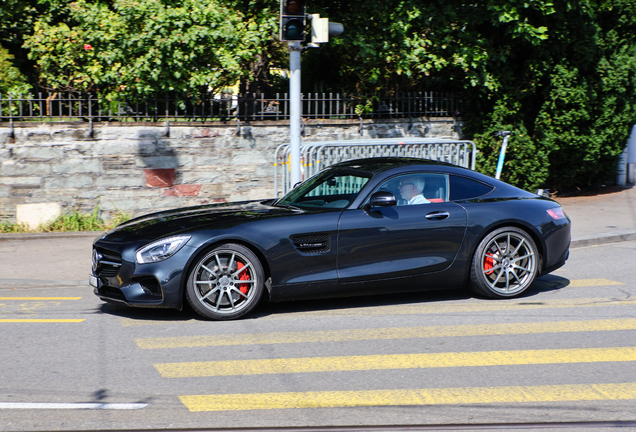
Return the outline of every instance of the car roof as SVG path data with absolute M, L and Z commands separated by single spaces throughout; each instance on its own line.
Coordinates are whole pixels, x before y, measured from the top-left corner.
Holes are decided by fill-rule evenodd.
M 354 169 L 366 172 L 374 176 L 383 173 L 389 175 L 393 175 L 410 172 L 411 170 L 437 172 L 460 175 L 478 181 L 485 183 L 496 189 L 497 192 L 491 196 L 526 196 L 535 195 L 494 178 L 466 168 L 455 165 L 449 163 L 418 158 L 400 157 L 380 157 L 376 158 L 360 159 L 347 161 L 332 165 L 330 168 L 337 168 Z
M 400 157 L 379 157 L 377 158 L 372 158 L 351 160 L 338 163 L 330 167 L 354 168 L 363 170 L 370 173 L 377 174 L 391 169 L 408 167 L 412 166 L 416 166 L 420 169 L 428 167 L 433 170 L 441 168 L 452 168 L 462 170 L 468 170 L 449 163 L 418 158 Z

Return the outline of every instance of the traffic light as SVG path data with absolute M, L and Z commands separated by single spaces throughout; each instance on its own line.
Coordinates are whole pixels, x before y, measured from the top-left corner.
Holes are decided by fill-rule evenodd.
M 280 0 L 280 41 L 303 41 L 305 37 L 305 0 Z
M 312 43 L 308 45 L 311 47 L 317 47 L 317 44 L 326 43 L 333 37 L 343 33 L 344 29 L 342 24 L 334 22 L 330 22 L 328 18 L 321 18 L 319 14 L 311 14 L 311 35 Z

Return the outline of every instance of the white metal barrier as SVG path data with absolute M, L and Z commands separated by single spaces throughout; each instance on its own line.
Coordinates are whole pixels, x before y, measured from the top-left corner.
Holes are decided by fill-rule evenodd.
M 445 162 L 475 170 L 476 146 L 472 141 L 428 138 L 388 138 L 386 139 L 331 141 L 301 143 L 300 153 L 301 159 L 301 176 L 303 180 L 309 178 L 323 169 L 338 162 L 356 159 L 363 159 L 377 157 L 410 157 Z M 274 187 L 275 196 L 282 196 L 292 189 L 290 168 L 291 148 L 289 144 L 283 144 L 276 149 L 274 159 L 275 172 Z

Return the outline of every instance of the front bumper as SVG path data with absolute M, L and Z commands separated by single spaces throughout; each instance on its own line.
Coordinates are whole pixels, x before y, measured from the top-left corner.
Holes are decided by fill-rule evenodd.
M 176 308 L 181 310 L 183 303 L 183 270 L 187 265 L 187 259 L 192 248 L 185 247 L 169 259 L 160 262 L 140 265 L 134 262 L 135 247 L 127 248 L 117 244 L 101 244 L 97 241 L 93 246 L 93 265 L 91 274 L 89 279 L 95 294 L 102 300 L 109 302 L 123 303 L 131 306 Z

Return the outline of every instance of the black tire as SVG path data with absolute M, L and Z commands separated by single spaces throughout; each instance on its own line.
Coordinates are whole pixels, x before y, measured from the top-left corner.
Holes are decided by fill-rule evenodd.
M 532 283 L 538 274 L 540 259 L 536 245 L 532 238 L 523 230 L 513 227 L 503 227 L 490 233 L 481 241 L 474 254 L 470 274 L 470 287 L 475 293 L 492 298 L 509 298 L 517 296 L 524 292 Z
M 217 320 L 229 320 L 241 317 L 250 312 L 258 303 L 262 296 L 264 288 L 264 274 L 262 265 L 256 256 L 246 247 L 235 244 L 223 244 L 205 253 L 196 261 L 188 277 L 186 289 L 186 296 L 189 304 L 197 313 L 206 318 Z

